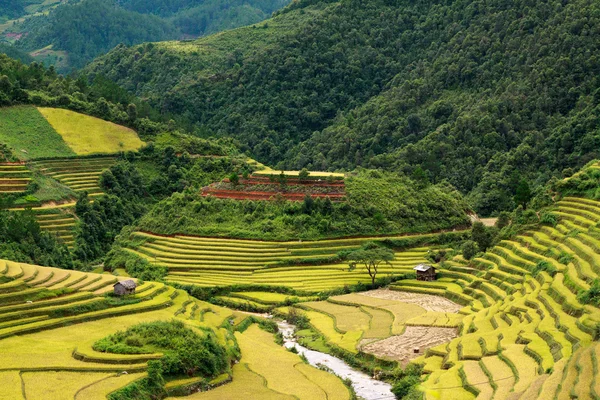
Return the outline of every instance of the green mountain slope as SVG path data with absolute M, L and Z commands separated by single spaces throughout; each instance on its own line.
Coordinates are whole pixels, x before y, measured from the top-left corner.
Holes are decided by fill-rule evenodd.
M 485 214 L 513 207 L 517 183 L 523 178 L 538 186 L 566 168 L 576 168 L 597 157 L 598 81 L 598 4 L 586 1 L 501 1 L 461 0 L 449 2 L 357 1 L 297 2 L 266 23 L 191 42 L 119 48 L 94 63 L 87 71 L 105 74 L 124 87 L 150 99 L 153 104 L 217 134 L 236 136 L 261 161 L 289 168 L 351 169 L 358 165 L 385 168 L 418 175 L 435 182 L 447 180 L 469 196 L 478 211 Z
M 108 51 L 121 42 L 130 45 L 144 42 L 195 37 L 264 20 L 270 16 L 272 12 L 285 5 L 288 0 L 255 0 L 251 1 L 233 0 L 224 1 L 208 0 L 183 0 L 171 2 L 160 0 L 145 1 L 129 0 L 75 0 L 66 3 L 45 14 L 37 14 L 6 27 L 5 36 L 13 40 L 18 34 L 17 47 L 32 52 L 52 46 L 49 50 L 53 52 L 67 52 L 68 62 L 63 54 L 62 67 L 81 67 L 98 55 Z M 3 9 L 0 5 L 0 16 Z

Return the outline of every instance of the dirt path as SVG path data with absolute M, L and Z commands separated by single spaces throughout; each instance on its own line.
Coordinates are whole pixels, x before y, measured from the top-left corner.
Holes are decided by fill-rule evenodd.
M 419 305 L 426 310 L 430 311 L 452 313 L 457 313 L 463 307 L 443 297 L 432 295 L 397 291 L 386 289 L 371 290 L 373 291 L 362 292 L 359 294 L 366 296 L 389 300 L 392 300 Z
M 365 345 L 360 349 L 364 352 L 369 353 L 381 358 L 396 360 L 404 367 L 411 360 L 424 354 L 426 349 L 448 342 L 457 336 L 457 330 L 453 328 L 425 327 L 414 327 L 408 326 L 402 335 L 395 336 Z M 418 353 L 413 352 L 415 349 L 419 349 Z

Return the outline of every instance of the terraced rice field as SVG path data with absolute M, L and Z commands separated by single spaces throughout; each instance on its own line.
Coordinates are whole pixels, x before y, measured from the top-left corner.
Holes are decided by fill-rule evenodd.
M 103 154 L 111 154 L 128 151 L 138 151 L 144 144 L 133 130 L 98 118 L 63 109 L 49 108 L 39 107 L 38 110 L 62 138 L 67 145 L 78 155 Z
M 109 156 L 104 157 L 84 158 L 57 159 L 31 162 L 31 166 L 42 173 L 55 179 L 76 192 L 80 192 L 87 191 L 91 197 L 103 195 L 103 193 L 99 185 L 99 181 L 101 173 L 115 164 L 117 158 Z
M 0 194 L 12 194 L 25 192 L 32 179 L 32 174 L 25 164 L 19 163 L 0 163 Z
M 404 365 L 419 355 L 413 352 L 416 347 L 422 352 L 428 348 L 444 343 L 455 337 L 457 329 L 465 315 L 457 312 L 462 308 L 444 298 L 428 295 L 395 293 L 386 289 L 331 297 L 327 301 L 315 302 L 305 302 L 297 305 L 309 319 L 314 329 L 324 335 L 328 342 L 353 353 L 360 351 L 371 353 L 381 358 L 398 361 Z M 437 311 L 428 310 L 430 303 L 437 304 Z
M 77 223 L 77 219 L 74 214 L 75 200 L 67 203 L 55 205 L 46 205 L 31 208 L 36 220 L 42 229 L 54 235 L 71 248 L 74 244 L 74 236 Z M 21 211 L 25 210 L 24 206 L 17 208 L 12 208 L 11 211 Z
M 191 298 L 185 292 L 154 282 L 143 283 L 123 304 L 113 301 L 108 307 L 94 306 L 105 303 L 107 299 L 104 294 L 111 291 L 117 277 L 0 261 L 0 379 L 2 399 L 100 399 L 144 376 L 148 361 L 157 358 L 162 354 L 123 355 L 95 352 L 91 346 L 99 339 L 142 322 L 177 319 L 191 327 L 212 330 L 222 344 L 232 345 L 232 335 L 224 328 L 219 328 L 228 320 L 243 320 L 245 316 L 236 316 L 229 310 Z M 350 393 L 341 380 L 334 375 L 306 365 L 298 355 L 291 353 L 275 343 L 273 334 L 261 330 L 255 324 L 242 333 L 235 333 L 242 355 L 241 363 L 233 367 L 232 382 L 208 392 L 198 393 L 188 397 L 192 399 L 234 399 L 245 393 L 249 398 L 280 399 L 308 398 L 313 399 L 350 399 Z M 186 378 L 169 382 L 166 389 L 170 390 L 199 380 Z M 214 381 L 225 381 L 229 377 L 223 376 Z
M 263 175 L 254 174 L 247 179 L 240 179 L 239 184 L 235 185 L 230 182 L 227 178 L 222 181 L 203 188 L 202 193 L 203 196 L 212 196 L 220 198 L 239 200 L 275 200 L 282 198 L 291 201 L 303 201 L 307 194 L 314 198 L 328 198 L 333 201 L 339 202 L 344 201 L 346 194 L 343 176 L 339 179 L 328 180 L 315 177 L 309 179 L 301 180 L 293 176 L 288 177 L 284 189 L 277 180 Z
M 196 400 L 256 399 L 275 400 L 311 399 L 318 400 L 343 400 L 350 399 L 350 393 L 339 378 L 327 372 L 316 369 L 304 363 L 299 356 L 288 351 L 273 342 L 273 335 L 259 329 L 257 325 L 253 325 L 243 333 L 235 333 L 243 356 L 240 363 L 233 366 L 233 382 L 207 392 L 198 393 L 185 398 Z
M 600 309 L 580 304 L 577 300 L 578 291 L 588 288 L 600 271 L 600 230 L 596 227 L 600 219 L 600 202 L 576 198 L 566 198 L 558 203 L 554 212 L 561 218 L 557 227 L 545 226 L 536 231 L 527 232 L 513 239 L 501 242 L 482 257 L 469 262 L 459 257 L 447 262 L 438 270 L 440 279 L 435 282 L 400 281 L 390 287 L 395 290 L 444 296 L 465 306 L 459 312 L 464 315 L 460 328 L 460 336 L 447 343 L 429 349 L 425 355 L 413 361 L 422 364 L 429 375 L 423 385 L 426 399 L 471 399 L 475 397 L 485 399 L 547 399 L 596 398 L 599 392 L 595 376 L 598 370 L 596 354 L 598 345 L 592 345 L 594 328 L 600 321 Z M 537 272 L 536 267 L 542 260 L 558 269 L 554 277 L 545 272 Z M 573 259 L 564 264 L 558 261 L 565 252 Z
M 143 376 L 147 361 L 161 356 L 160 354 L 126 355 L 99 353 L 91 349 L 94 342 L 121 329 L 144 322 L 177 318 L 191 327 L 212 329 L 223 344 L 230 339 L 227 332 L 219 326 L 234 315 L 229 310 L 193 299 L 183 292 L 160 283 L 148 282 L 141 284 L 134 295 L 121 304 L 117 301 L 106 305 L 105 293 L 112 291 L 112 285 L 119 277 L 42 267 L 5 261 L 0 261 L 0 366 L 1 398 L 14 399 L 78 399 L 99 399 Z M 130 374 L 121 375 L 124 370 Z
M 358 268 L 350 272 L 347 263 L 331 264 L 319 264 L 319 260 L 336 255 L 340 250 L 357 248 L 370 238 L 354 239 L 326 240 L 315 242 L 267 242 L 182 236 L 166 237 L 138 232 L 132 236 L 144 242 L 135 249 L 127 250 L 144 258 L 155 264 L 168 267 L 169 273 L 166 279 L 172 282 L 202 286 L 224 286 L 252 284 L 284 286 L 307 292 L 317 292 L 359 283 L 370 283 L 370 278 L 365 270 Z M 381 266 L 379 277 L 412 273 L 415 265 L 426 261 L 427 248 L 417 248 L 397 253 L 390 266 Z M 301 260 L 303 265 L 288 265 Z
M 35 216 L 37 221 L 42 229 L 55 235 L 62 241 L 69 246 L 74 245 L 74 231 L 76 226 L 77 220 L 74 215 L 66 210 L 57 210 L 53 211 L 36 212 Z

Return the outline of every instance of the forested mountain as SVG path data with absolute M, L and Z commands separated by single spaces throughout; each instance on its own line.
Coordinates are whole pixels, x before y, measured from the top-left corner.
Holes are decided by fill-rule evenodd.
M 100 54 L 105 53 L 122 42 L 129 45 L 146 42 L 195 37 L 257 22 L 269 17 L 271 13 L 285 5 L 288 0 L 229 0 L 225 1 L 209 0 L 182 0 L 170 2 L 162 0 L 141 1 L 137 0 L 77 0 L 68 2 L 57 7 L 47 15 L 32 16 L 10 27 L 9 32 L 24 34 L 16 43 L 16 46 L 30 52 L 50 46 L 52 51 L 63 51 L 67 53 L 69 68 L 79 68 Z M 6 12 L 13 10 L 9 15 L 20 16 L 25 10 L 17 11 L 16 6 L 6 7 Z M 5 12 L 0 3 L 0 15 Z
M 207 132 L 237 137 L 259 160 L 283 167 L 325 169 L 352 169 L 357 165 L 395 170 L 437 183 L 445 179 L 467 194 L 478 211 L 484 214 L 512 208 L 518 183 L 524 179 L 537 186 L 568 168 L 580 166 L 598 156 L 599 66 L 597 59 L 600 29 L 599 4 L 588 0 L 560 1 L 456 0 L 452 1 L 348 0 L 344 1 L 298 1 L 265 23 L 191 42 L 120 47 L 93 64 L 87 72 L 104 74 L 129 90 L 150 99 L 153 104 L 203 128 Z

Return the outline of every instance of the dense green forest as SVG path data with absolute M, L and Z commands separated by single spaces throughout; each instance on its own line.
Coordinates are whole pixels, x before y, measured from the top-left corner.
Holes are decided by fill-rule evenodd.
M 137 0 L 83 0 L 69 2 L 57 7 L 47 15 L 33 16 L 11 27 L 10 31 L 27 33 L 15 44 L 18 48 L 28 51 L 32 51 L 52 45 L 52 51 L 65 51 L 68 56 L 68 68 L 80 68 L 100 54 L 104 53 L 121 43 L 130 45 L 139 43 L 195 37 L 261 21 L 269 17 L 271 13 L 285 5 L 288 0 L 184 0 L 169 2 L 162 0 L 141 1 Z
M 125 88 L 149 99 L 152 104 L 211 134 L 237 137 L 258 160 L 280 167 L 353 170 L 356 166 L 379 167 L 411 175 L 417 174 L 434 183 L 446 180 L 467 195 L 480 214 L 490 214 L 514 208 L 518 184 L 523 178 L 535 189 L 568 168 L 578 168 L 599 155 L 598 114 L 600 65 L 597 61 L 599 25 L 599 3 L 585 0 L 484 1 L 480 0 L 434 1 L 342 1 L 301 1 L 293 4 L 265 23 L 193 42 L 119 47 L 93 64 L 86 72 L 105 74 Z

